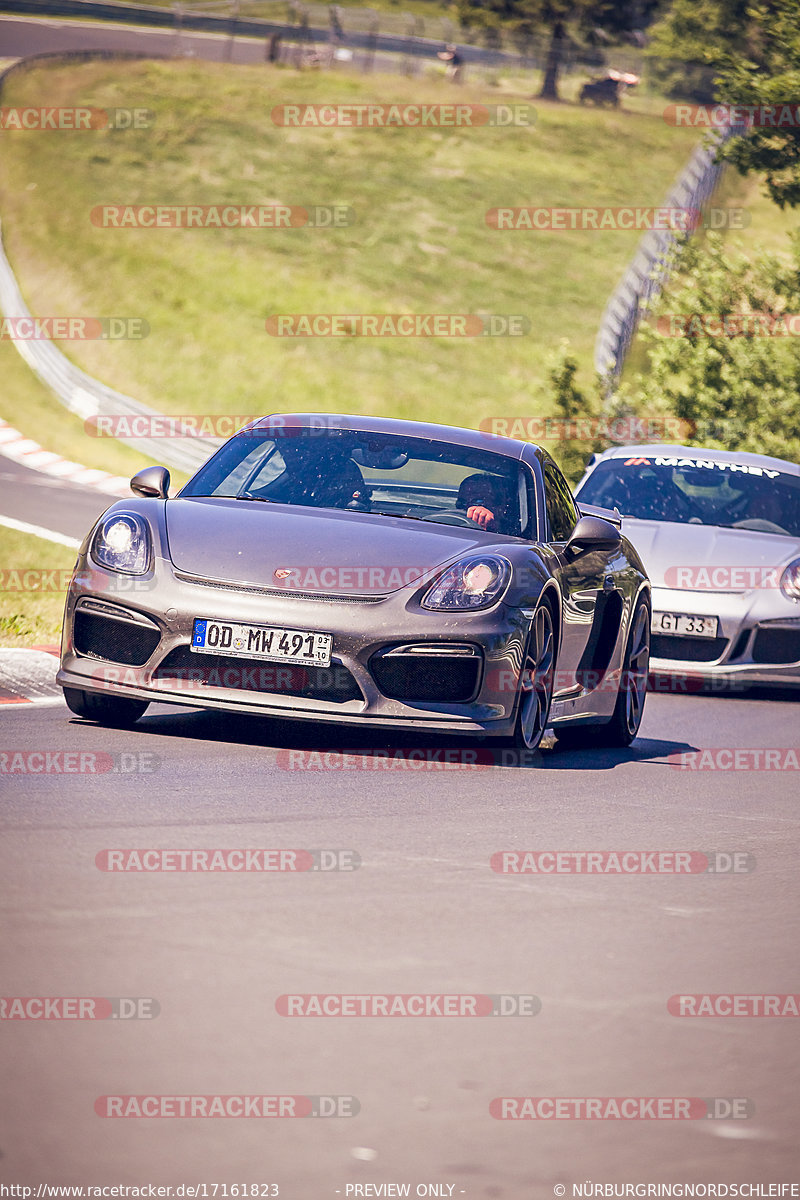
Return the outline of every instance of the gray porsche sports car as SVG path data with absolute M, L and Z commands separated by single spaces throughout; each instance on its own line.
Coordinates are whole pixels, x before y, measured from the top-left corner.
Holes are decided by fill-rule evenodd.
M 548 724 L 564 739 L 627 746 L 637 733 L 645 701 L 650 635 L 650 591 L 646 573 L 611 513 L 579 513 L 564 477 L 546 452 L 530 444 L 462 429 L 388 419 L 307 414 L 264 418 L 245 427 L 210 458 L 175 498 L 168 498 L 169 475 L 164 468 L 150 467 L 132 479 L 133 498 L 115 503 L 88 533 L 67 596 L 59 681 L 72 712 L 103 723 L 125 725 L 138 720 L 151 700 L 319 722 L 503 738 L 523 750 L 536 749 Z
M 800 465 L 756 454 L 663 445 L 615 447 L 594 458 L 575 492 L 579 502 L 616 507 L 624 518 L 622 528 L 640 551 L 653 585 L 652 669 L 655 674 L 673 674 L 735 691 L 758 685 L 800 686 Z

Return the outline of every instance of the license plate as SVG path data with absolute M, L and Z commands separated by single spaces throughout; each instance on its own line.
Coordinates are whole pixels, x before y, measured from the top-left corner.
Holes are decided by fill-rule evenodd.
M 330 634 L 289 629 L 198 618 L 194 620 L 191 651 L 230 657 L 237 657 L 330 667 L 333 638 Z
M 676 636 L 685 636 L 703 638 L 715 638 L 718 633 L 718 620 L 717 616 L 712 617 L 670 612 L 654 612 L 652 619 L 652 630 L 657 633 Z

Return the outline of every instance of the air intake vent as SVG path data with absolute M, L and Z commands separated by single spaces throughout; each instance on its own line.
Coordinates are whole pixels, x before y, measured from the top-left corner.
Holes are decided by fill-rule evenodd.
M 753 645 L 752 656 L 754 662 L 766 664 L 791 664 L 800 660 L 800 628 L 763 626 L 757 629 Z
M 79 654 L 129 666 L 143 666 L 158 647 L 161 632 L 156 627 L 112 616 L 77 608 L 74 621 L 74 646 Z
M 386 697 L 410 703 L 465 703 L 473 699 L 477 690 L 482 659 L 476 654 L 472 656 L 404 654 L 380 652 L 371 659 L 370 667 L 379 689 Z
M 685 662 L 713 662 L 718 660 L 724 652 L 729 640 L 723 638 L 708 638 L 676 637 L 659 634 L 652 634 L 651 657 L 661 659 Z

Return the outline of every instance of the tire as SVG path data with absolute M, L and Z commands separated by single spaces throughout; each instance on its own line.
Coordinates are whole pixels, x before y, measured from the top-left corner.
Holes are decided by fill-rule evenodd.
M 94 721 L 100 724 L 118 728 L 131 728 L 148 708 L 150 702 L 87 692 L 77 689 L 64 687 L 63 691 L 65 700 L 70 711 L 82 718 Z
M 553 613 L 549 602 L 544 600 L 537 607 L 534 613 L 526 645 L 524 662 L 520 678 L 519 698 L 514 733 L 505 743 L 520 751 L 533 752 L 538 748 L 547 726 L 554 685 L 555 672 L 556 644 Z
M 620 687 L 611 720 L 606 724 L 581 726 L 554 731 L 563 747 L 612 747 L 623 748 L 629 746 L 637 735 L 642 719 L 647 688 L 650 648 L 651 613 L 649 599 L 640 597 L 632 618 L 622 665 Z

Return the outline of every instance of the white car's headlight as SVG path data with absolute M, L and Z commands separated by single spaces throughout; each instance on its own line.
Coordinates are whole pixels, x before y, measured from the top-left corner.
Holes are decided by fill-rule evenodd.
M 148 567 L 150 558 L 150 536 L 146 522 L 135 513 L 112 513 L 102 521 L 93 538 L 90 555 L 99 564 L 112 570 L 137 575 L 145 573 Z
M 796 559 L 786 566 L 781 576 L 780 583 L 781 590 L 786 597 L 792 600 L 800 602 L 800 559 Z
M 450 611 L 481 609 L 494 604 L 506 589 L 511 573 L 509 564 L 503 559 L 493 556 L 479 556 L 473 555 L 462 560 L 446 569 L 427 591 L 421 601 L 422 608 Z

